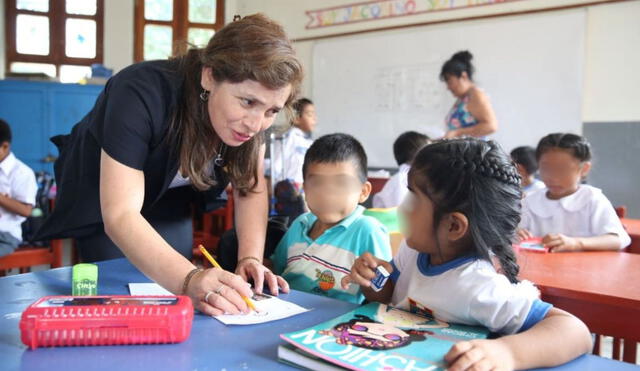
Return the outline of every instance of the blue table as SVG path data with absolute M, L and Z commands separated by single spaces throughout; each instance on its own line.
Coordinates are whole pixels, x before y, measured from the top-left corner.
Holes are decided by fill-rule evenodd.
M 120 346 L 45 348 L 30 351 L 21 343 L 18 325 L 21 312 L 36 299 L 46 295 L 70 295 L 71 271 L 68 267 L 41 272 L 31 273 L 0 278 L 0 370 L 50 370 L 63 368 L 67 370 L 107 370 L 111 371 L 138 370 L 245 370 L 253 369 L 258 370 L 291 369 L 285 365 L 277 362 L 277 346 L 282 343 L 278 334 L 303 329 L 335 317 L 354 308 L 353 304 L 295 291 L 281 297 L 314 310 L 288 319 L 260 325 L 227 327 L 207 316 L 196 315 L 194 321 L 190 338 L 185 342 L 178 344 L 143 346 Z M 99 263 L 99 294 L 128 294 L 127 284 L 131 282 L 150 282 L 124 258 Z M 559 370 L 639 370 L 636 366 L 594 356 L 586 355 L 556 369 Z

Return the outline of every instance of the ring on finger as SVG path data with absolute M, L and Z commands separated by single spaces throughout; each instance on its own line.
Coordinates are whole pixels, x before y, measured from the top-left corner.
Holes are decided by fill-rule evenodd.
M 208 291 L 205 296 L 204 299 L 204 301 L 208 303 L 208 299 L 210 295 L 211 295 L 215 293 L 211 291 Z
M 220 286 L 220 287 L 214 291 L 215 294 L 220 295 L 221 295 L 222 290 L 223 290 L 225 285 L 223 284 L 221 285 Z

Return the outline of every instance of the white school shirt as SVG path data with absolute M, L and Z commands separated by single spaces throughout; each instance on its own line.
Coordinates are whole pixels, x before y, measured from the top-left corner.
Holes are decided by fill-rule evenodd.
M 273 168 L 273 184 L 283 180 L 289 179 L 298 184 L 303 184 L 302 168 L 306 152 L 313 142 L 307 133 L 296 127 L 292 127 L 287 133 L 285 133 L 282 139 L 277 139 L 273 145 L 274 150 L 271 154 L 270 164 Z
M 517 284 L 510 283 L 505 275 L 499 274 L 488 261 L 471 256 L 459 258 L 440 265 L 431 265 L 429 255 L 412 249 L 403 241 L 397 254 L 392 261 L 393 271 L 390 278 L 395 282 L 391 305 L 411 312 L 432 315 L 439 322 L 484 326 L 499 334 L 513 334 L 527 330 L 544 318 L 552 306 L 540 300 L 538 291 L 529 281 L 523 281 Z
M 534 179 L 532 183 L 527 186 L 523 188 L 523 192 L 525 196 L 525 197 L 530 195 L 538 190 L 546 188 L 545 183 L 537 179 Z
M 410 169 L 410 164 L 402 164 L 399 168 L 398 172 L 388 179 L 382 190 L 373 196 L 373 208 L 390 208 L 399 206 L 404 198 L 408 191 L 407 187 L 408 183 L 408 173 Z
M 11 152 L 0 164 L 0 193 L 6 194 L 12 199 L 35 206 L 35 201 L 37 190 L 37 184 L 33 170 L 21 161 Z M 22 241 L 22 230 L 21 225 L 26 218 L 0 207 L 0 231 L 8 232 L 17 239 Z
M 542 237 L 551 233 L 558 233 L 573 237 L 591 237 L 609 234 L 616 234 L 620 239 L 620 249 L 629 245 L 631 241 L 612 205 L 600 189 L 587 185 L 580 185 L 575 193 L 557 200 L 548 199 L 546 189 L 539 190 L 524 198 L 522 202 L 522 219 L 519 227 L 527 230 L 535 236 Z

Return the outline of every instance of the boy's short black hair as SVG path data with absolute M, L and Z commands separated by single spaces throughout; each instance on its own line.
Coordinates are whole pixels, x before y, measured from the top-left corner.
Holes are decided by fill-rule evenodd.
M 521 146 L 516 148 L 511 151 L 510 155 L 514 163 L 523 167 L 528 174 L 532 175 L 536 173 L 538 169 L 538 166 L 536 156 L 536 149 L 530 146 Z
M 360 142 L 352 136 L 347 134 L 338 133 L 325 135 L 315 140 L 307 151 L 305 155 L 303 166 L 303 176 L 306 180 L 307 169 L 311 164 L 318 163 L 335 163 L 348 161 L 352 161 L 356 168 L 358 178 L 363 183 L 367 181 L 367 157 L 364 149 Z
M 393 145 L 393 150 L 395 159 L 398 165 L 400 165 L 411 162 L 416 153 L 425 145 L 429 143 L 430 139 L 428 136 L 414 131 L 409 131 L 400 135 L 395 141 Z
M 309 105 L 313 105 L 313 103 L 310 99 L 306 98 L 301 98 L 299 99 L 293 103 L 292 107 L 295 113 L 296 117 L 301 117 L 303 113 L 306 106 Z
M 12 134 L 11 129 L 8 123 L 2 119 L 0 119 L 0 144 L 4 143 L 5 142 L 11 143 L 12 139 Z

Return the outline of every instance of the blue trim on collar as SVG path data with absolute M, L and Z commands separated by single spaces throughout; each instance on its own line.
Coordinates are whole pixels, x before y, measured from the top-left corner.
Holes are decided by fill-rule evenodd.
M 430 255 L 425 253 L 418 253 L 417 265 L 421 273 L 426 276 L 436 276 L 443 273 L 447 271 L 458 267 L 469 262 L 479 259 L 477 256 L 466 256 L 455 259 L 439 265 L 431 265 L 430 260 Z

